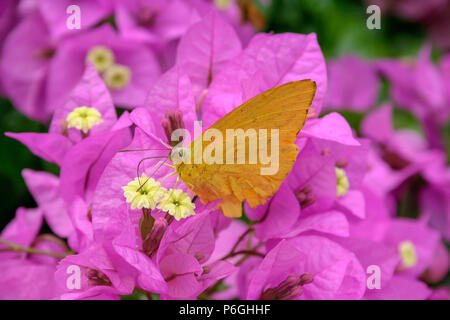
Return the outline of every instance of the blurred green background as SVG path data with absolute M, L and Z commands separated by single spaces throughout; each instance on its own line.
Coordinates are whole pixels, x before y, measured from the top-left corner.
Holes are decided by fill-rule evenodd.
M 383 57 L 414 57 L 424 43 L 426 35 L 419 25 L 404 21 L 392 16 L 382 16 L 381 30 L 369 30 L 366 26 L 366 20 L 368 16 L 366 12 L 367 5 L 364 1 L 346 0 L 274 0 L 271 5 L 262 9 L 266 18 L 266 31 L 308 33 L 313 32 L 317 33 L 319 42 L 326 58 L 328 59 L 351 53 L 356 54 L 368 59 L 373 59 Z M 21 172 L 23 168 L 50 171 L 57 174 L 57 168 L 34 156 L 20 143 L 6 137 L 2 134 L 0 138 L 0 177 L 1 199 L 0 230 L 13 218 L 16 208 L 20 206 L 34 207 L 35 204 L 22 179 Z M 29 131 L 38 132 L 46 132 L 47 126 L 28 119 L 15 110 L 7 99 L 0 98 L 0 126 L 2 132 L 25 132 Z M 396 122 L 403 126 L 408 126 L 420 129 L 413 117 L 400 112 L 396 117 Z M 345 112 L 344 115 L 356 130 L 362 116 L 352 112 Z M 381 94 L 387 96 L 387 89 L 384 85 Z M 439 52 L 435 51 L 434 58 L 439 58 Z M 449 130 L 446 135 L 450 137 Z

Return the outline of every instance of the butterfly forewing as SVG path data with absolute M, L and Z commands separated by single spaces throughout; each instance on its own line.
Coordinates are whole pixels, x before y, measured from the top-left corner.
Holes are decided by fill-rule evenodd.
M 218 121 L 208 129 L 216 129 L 220 131 L 223 137 L 222 150 L 223 163 L 208 163 L 202 153 L 212 141 L 205 141 L 206 131 L 190 145 L 191 153 L 191 164 L 183 164 L 177 167 L 180 178 L 188 185 L 192 192 L 199 196 L 202 202 L 206 203 L 214 200 L 223 199 L 219 206 L 224 214 L 231 217 L 239 217 L 242 211 L 241 204 L 244 199 L 253 207 L 262 204 L 277 191 L 283 181 L 291 170 L 297 155 L 297 147 L 294 143 L 298 134 L 305 122 L 308 110 L 311 105 L 316 89 L 316 83 L 310 80 L 303 80 L 288 83 L 268 90 L 251 99 L 229 113 Z M 261 151 L 267 151 L 270 156 L 272 150 L 270 142 L 278 137 L 278 160 L 277 171 L 272 174 L 261 174 L 261 168 L 267 168 L 269 164 L 262 164 L 259 156 Z M 238 134 L 231 148 L 227 143 L 227 129 L 234 129 Z M 242 133 L 252 133 L 254 129 L 258 143 L 256 148 L 250 146 L 251 135 L 239 138 Z M 239 156 L 245 155 L 245 163 L 241 164 L 237 163 Z M 267 144 L 260 143 L 259 137 L 267 136 Z M 257 162 L 249 163 L 251 157 L 255 158 L 256 153 Z M 202 148 L 194 147 L 195 143 L 201 143 Z M 272 133 L 274 129 L 278 131 L 278 136 Z M 196 157 L 203 161 L 194 163 Z M 234 163 L 229 163 L 230 158 L 234 158 Z M 260 150 L 265 148 L 269 150 Z

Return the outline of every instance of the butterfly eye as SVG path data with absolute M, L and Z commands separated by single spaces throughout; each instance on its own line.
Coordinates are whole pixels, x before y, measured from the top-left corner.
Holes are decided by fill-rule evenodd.
M 189 158 L 189 149 L 184 147 L 177 147 L 172 150 L 172 152 L 171 156 L 172 160 L 175 164 L 179 164 L 183 162 L 186 162 Z

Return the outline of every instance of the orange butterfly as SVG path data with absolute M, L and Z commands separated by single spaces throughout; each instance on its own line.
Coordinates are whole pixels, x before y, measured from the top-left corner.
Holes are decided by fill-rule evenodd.
M 316 89 L 316 82 L 309 80 L 301 80 L 287 83 L 264 92 L 246 102 L 223 117 L 192 142 L 187 149 L 191 161 L 174 164 L 177 175 L 204 204 L 215 200 L 224 199 L 218 206 L 226 217 L 240 217 L 242 213 L 242 201 L 246 200 L 252 208 L 262 204 L 277 191 L 283 181 L 289 173 L 297 157 L 298 149 L 294 143 L 305 122 L 308 110 L 312 103 Z M 228 163 L 209 163 L 204 159 L 199 162 L 194 160 L 203 157 L 198 153 L 208 149 L 208 145 L 215 142 L 215 152 L 221 152 L 222 159 L 238 159 L 240 154 L 249 160 L 255 150 L 246 145 L 246 139 L 250 140 L 250 136 L 242 136 L 248 129 L 261 130 L 267 129 L 266 141 L 270 142 L 275 137 L 272 130 L 277 128 L 279 145 L 279 149 L 270 152 L 279 152 L 278 170 L 272 175 L 262 175 L 261 170 L 268 166 L 261 163 Z M 212 129 L 218 130 L 224 137 L 229 129 L 243 130 L 236 138 L 237 142 L 233 148 L 228 148 L 225 141 L 220 142 L 221 146 L 217 146 L 218 142 L 211 138 L 204 136 Z M 258 149 L 264 147 L 259 144 Z

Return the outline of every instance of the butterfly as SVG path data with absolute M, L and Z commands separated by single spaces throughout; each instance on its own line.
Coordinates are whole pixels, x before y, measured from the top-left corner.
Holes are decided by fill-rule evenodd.
M 316 82 L 309 80 L 301 80 L 287 83 L 268 90 L 247 101 L 233 110 L 215 123 L 200 136 L 195 139 L 187 148 L 191 161 L 175 164 L 175 170 L 178 176 L 185 184 L 204 204 L 217 200 L 222 200 L 218 206 L 226 217 L 240 217 L 242 213 L 242 203 L 244 199 L 253 208 L 266 202 L 278 189 L 291 170 L 299 152 L 295 141 L 306 120 L 309 107 L 311 106 L 316 90 Z M 256 129 L 266 129 L 270 132 L 274 129 L 278 129 L 279 153 L 278 171 L 272 175 L 261 175 L 262 163 L 234 163 L 210 164 L 205 161 L 195 163 L 194 159 L 201 150 L 205 150 L 213 140 L 204 139 L 204 135 L 211 129 L 219 130 L 225 137 L 227 129 Z M 223 141 L 223 157 L 231 156 L 236 159 L 238 150 L 245 151 L 245 159 L 249 159 L 251 149 L 247 146 L 241 144 L 246 142 L 245 138 L 234 144 L 234 148 L 229 149 Z M 194 148 L 200 144 L 203 148 Z M 269 132 L 268 139 L 270 142 L 271 137 Z

